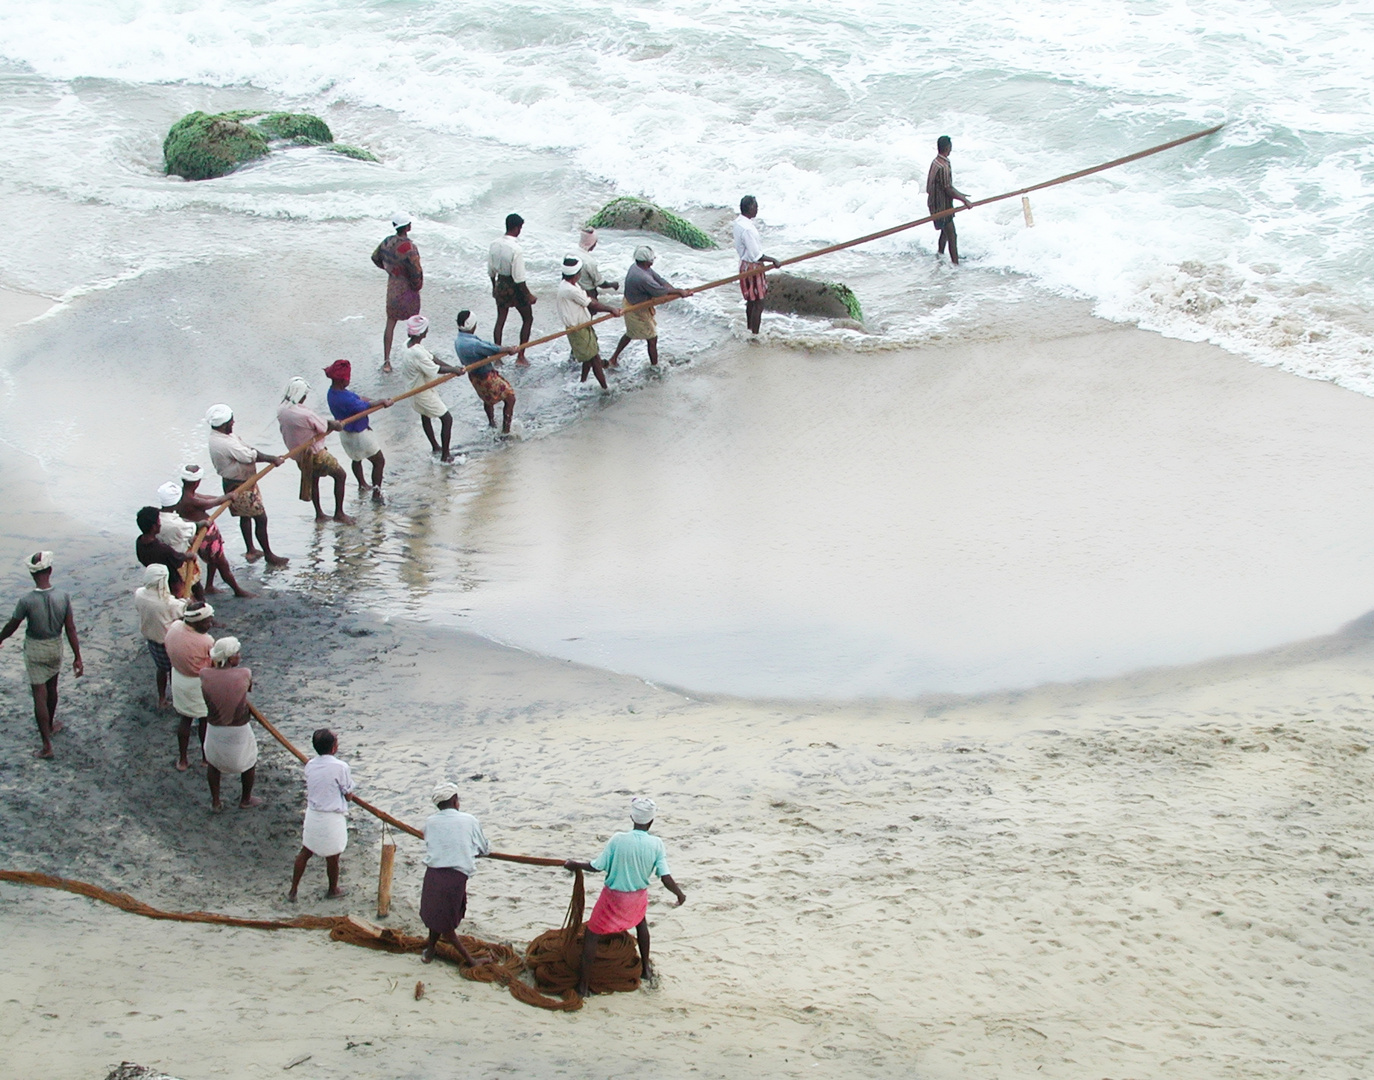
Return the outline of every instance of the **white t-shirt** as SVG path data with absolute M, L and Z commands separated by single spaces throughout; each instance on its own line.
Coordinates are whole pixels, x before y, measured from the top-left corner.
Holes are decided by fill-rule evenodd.
M 761 261 L 763 254 L 760 234 L 753 220 L 741 214 L 735 220 L 733 227 L 734 244 L 740 261 L 755 262 Z
M 140 631 L 145 638 L 160 644 L 164 643 L 167 628 L 181 618 L 187 605 L 185 600 L 169 597 L 165 600 L 144 586 L 135 591 L 135 604 L 140 620 Z
M 249 446 L 235 433 L 226 433 L 211 429 L 208 440 L 209 452 L 213 468 L 222 478 L 239 481 L 245 480 L 254 474 L 257 452 Z
M 425 865 L 437 868 L 455 868 L 469 877 L 476 873 L 476 856 L 489 854 L 490 846 L 477 819 L 472 815 L 455 809 L 442 809 L 425 820 L 423 830 L 426 846 Z
M 507 276 L 517 283 L 526 282 L 526 273 L 521 246 L 516 238 L 506 235 L 493 242 L 489 250 L 489 277 Z
M 559 283 L 556 294 L 556 307 L 565 327 L 571 327 L 588 321 L 591 316 L 589 310 L 591 299 L 577 282 L 562 278 Z
M 183 555 L 188 551 L 196 531 L 195 524 L 184 520 L 179 514 L 169 508 L 161 508 L 160 513 L 160 524 L 158 539 Z
M 406 347 L 401 356 L 402 374 L 411 380 L 411 389 L 415 389 L 439 377 L 441 372 L 432 353 L 421 344 Z M 416 412 L 432 418 L 439 417 L 449 410 L 436 388 L 431 388 L 408 399 Z
M 316 756 L 306 763 L 304 769 L 307 791 L 307 807 L 315 811 L 346 813 L 348 806 L 345 796 L 354 790 L 349 767 L 333 754 Z

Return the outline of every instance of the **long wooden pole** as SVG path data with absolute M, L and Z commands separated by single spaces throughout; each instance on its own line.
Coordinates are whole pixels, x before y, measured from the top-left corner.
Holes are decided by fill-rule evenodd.
M 969 203 L 967 207 L 951 208 L 915 220 L 779 261 L 776 266 L 784 267 L 871 242 L 971 209 L 989 205 L 1067 183 L 1163 152 L 1209 136 L 1221 130 L 1224 124 L 1214 126 L 1119 158 L 1046 181 Z M 491 361 L 485 358 L 390 398 L 393 404 L 434 388 Z M 604 313 L 578 325 L 539 337 L 520 346 L 521 351 L 565 337 L 571 333 L 618 317 Z M 738 281 L 745 275 L 737 273 L 685 290 L 688 295 L 724 286 Z M 235 488 L 229 498 L 256 485 L 278 466 L 271 464 Z M 677 297 L 657 297 L 622 308 L 622 312 L 643 310 L 674 301 Z M 377 404 L 340 421 L 341 426 L 369 416 L 385 407 Z M 316 441 L 312 439 L 289 450 L 283 457 L 293 459 Z M 202 526 L 191 547 L 192 555 L 198 551 L 204 532 Z M 225 501 L 208 516 L 212 522 L 228 507 Z

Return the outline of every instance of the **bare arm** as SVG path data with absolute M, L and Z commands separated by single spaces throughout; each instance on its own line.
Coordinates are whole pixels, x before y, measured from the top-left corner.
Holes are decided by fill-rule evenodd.
M 621 309 L 604 304 L 597 300 L 591 300 L 588 306 L 589 312 L 596 314 L 609 314 L 616 317 L 621 317 L 622 313 Z
M 13 635 L 22 623 L 21 619 L 12 619 L 7 622 L 2 630 L 0 630 L 0 643 L 6 640 Z
M 581 862 L 570 859 L 564 862 L 565 869 L 570 871 L 579 870 L 586 872 L 600 872 L 589 862 Z
M 686 894 L 676 883 L 671 875 L 662 875 L 661 880 L 663 886 L 677 897 L 677 904 L 674 906 L 680 906 L 686 902 Z
M 73 612 L 69 603 L 65 621 L 65 629 L 67 638 L 73 653 L 73 669 L 75 676 L 79 677 L 84 674 L 84 667 L 80 651 L 80 644 L 75 624 Z

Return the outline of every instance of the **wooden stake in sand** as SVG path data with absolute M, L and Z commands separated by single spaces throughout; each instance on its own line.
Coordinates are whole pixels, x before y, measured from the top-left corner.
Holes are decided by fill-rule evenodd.
M 1022 196 L 1021 200 L 1024 219 L 1027 227 L 1034 227 L 1034 221 L 1028 196 Z

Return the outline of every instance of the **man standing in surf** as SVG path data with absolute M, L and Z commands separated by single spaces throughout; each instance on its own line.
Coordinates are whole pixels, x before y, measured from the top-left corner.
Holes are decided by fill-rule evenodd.
M 509 310 L 513 307 L 520 313 L 522 321 L 519 338 L 522 347 L 530 338 L 533 320 L 532 305 L 538 301 L 528 287 L 522 248 L 518 240 L 525 220 L 520 215 L 512 213 L 506 217 L 506 233 L 490 245 L 488 271 L 492 286 L 492 294 L 497 306 L 497 316 L 493 332 L 493 342 L 500 345 Z M 517 355 L 517 365 L 529 364 L 522 348 Z
M 740 289 L 746 304 L 746 320 L 749 331 L 756 335 L 760 332 L 763 304 L 768 288 L 764 271 L 770 266 L 775 269 L 780 263 L 763 253 L 760 235 L 753 219 L 758 215 L 758 203 L 754 196 L 748 194 L 740 201 L 740 215 L 736 218 L 733 228 L 734 243 L 740 262 Z
M 953 146 L 949 136 L 940 136 L 937 142 L 937 155 L 930 165 L 927 182 L 928 210 L 933 215 L 953 208 L 955 199 L 961 201 L 966 209 L 971 205 L 969 199 L 954 187 L 952 181 L 952 168 L 948 158 Z M 952 266 L 958 264 L 957 238 L 953 213 L 935 220 L 933 224 L 939 234 L 938 253 L 944 253 L 947 246 Z
M 396 323 L 405 321 L 420 312 L 421 302 L 419 293 L 423 286 L 423 273 L 418 249 L 408 235 L 413 221 L 408 214 L 399 213 L 391 219 L 396 232 L 380 243 L 371 256 L 372 262 L 389 274 L 386 298 L 386 326 L 384 332 L 384 362 L 382 370 L 389 373 L 392 369 L 390 359 Z

